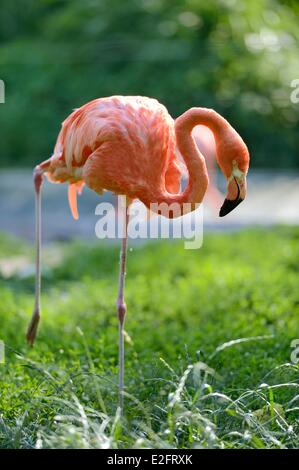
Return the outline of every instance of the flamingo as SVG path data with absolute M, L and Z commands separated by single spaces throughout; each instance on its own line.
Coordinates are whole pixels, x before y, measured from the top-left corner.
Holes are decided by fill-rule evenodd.
M 35 167 L 34 172 L 34 179 L 36 203 L 36 275 L 35 304 L 31 320 L 27 331 L 27 339 L 30 345 L 34 343 L 40 318 L 41 262 L 41 187 L 45 174 L 50 182 L 60 183 L 69 182 L 68 198 L 73 218 L 78 219 L 76 194 L 81 192 L 84 185 L 101 195 L 104 189 L 129 198 L 124 213 L 124 234 L 121 245 L 118 293 L 116 302 L 119 332 L 119 406 L 122 414 L 124 401 L 124 325 L 127 309 L 124 296 L 128 236 L 129 206 L 132 200 L 139 199 L 149 210 L 155 205 L 157 213 L 171 218 L 180 216 L 196 209 L 202 201 L 207 190 L 209 181 L 206 163 L 191 134 L 194 127 L 201 124 L 212 131 L 215 140 L 217 161 L 227 181 L 227 194 L 219 213 L 220 217 L 225 216 L 242 202 L 246 194 L 246 176 L 249 165 L 249 153 L 245 143 L 236 131 L 225 118 L 212 109 L 192 107 L 174 121 L 164 106 L 155 99 L 138 96 L 112 96 L 91 101 L 76 110 L 63 122 L 52 156 Z M 177 148 L 185 162 L 189 175 L 187 188 L 180 192 L 180 182 L 182 171 L 176 153 Z M 174 202 L 178 206 L 179 211 L 168 211 L 160 207 L 170 207 Z

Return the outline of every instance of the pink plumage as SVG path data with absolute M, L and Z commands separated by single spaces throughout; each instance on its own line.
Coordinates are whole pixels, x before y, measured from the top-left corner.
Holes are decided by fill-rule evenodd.
M 166 190 L 171 193 L 179 192 L 182 171 L 175 152 L 176 144 L 174 128 L 174 122 L 164 106 L 154 99 L 142 97 L 130 97 L 115 96 L 108 98 L 97 99 L 77 109 L 63 122 L 52 157 L 44 165 L 49 180 L 53 182 L 63 182 L 68 181 L 71 185 L 75 184 L 71 190 L 70 203 L 76 216 L 75 201 L 76 188 L 81 188 L 84 183 L 101 195 L 103 189 L 112 191 L 117 194 L 126 194 L 129 198 L 133 199 L 152 192 L 154 187 L 155 192 Z

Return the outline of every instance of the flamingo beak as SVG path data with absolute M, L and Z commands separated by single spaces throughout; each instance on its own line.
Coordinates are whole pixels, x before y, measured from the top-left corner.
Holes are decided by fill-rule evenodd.
M 240 204 L 243 200 L 244 199 L 239 198 L 234 200 L 225 199 L 223 204 L 220 210 L 219 215 L 221 217 L 223 217 L 229 213 Z
M 244 175 L 242 178 L 233 177 L 233 179 L 229 182 L 228 187 L 228 193 L 220 210 L 219 215 L 220 217 L 224 217 L 234 209 L 245 199 L 246 191 L 246 180 Z

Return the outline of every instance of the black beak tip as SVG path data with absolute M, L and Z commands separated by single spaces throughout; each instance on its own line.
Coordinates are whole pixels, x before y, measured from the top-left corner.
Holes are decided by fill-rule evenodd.
M 220 217 L 224 217 L 225 216 L 238 206 L 243 200 L 244 199 L 239 198 L 235 200 L 231 200 L 225 199 L 223 204 L 220 210 L 219 215 Z

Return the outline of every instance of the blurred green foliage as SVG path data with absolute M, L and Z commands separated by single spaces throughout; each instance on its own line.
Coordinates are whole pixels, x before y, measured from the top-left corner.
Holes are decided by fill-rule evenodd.
M 295 0 L 155 0 L 39 0 L 0 0 L 0 77 L 6 83 L 6 103 L 0 105 L 1 165 L 33 165 L 51 154 L 61 122 L 73 109 L 94 98 L 116 94 L 137 94 L 154 96 L 165 104 L 174 118 L 191 106 L 213 107 L 226 116 L 239 131 L 249 145 L 253 166 L 294 167 L 299 166 L 298 154 L 299 142 L 299 104 L 291 104 L 291 81 L 299 77 L 298 63 L 299 41 L 298 17 L 299 5 Z

